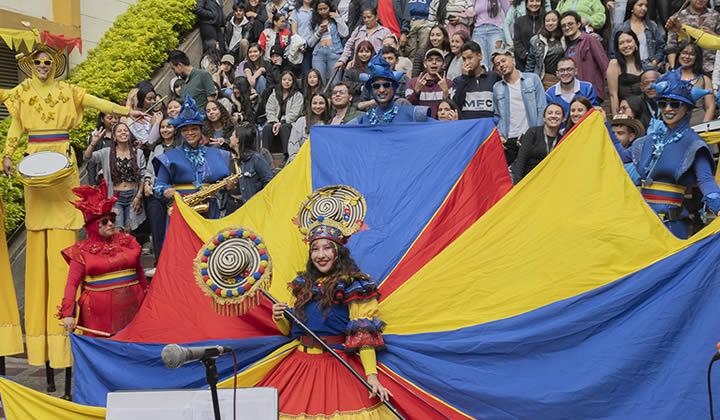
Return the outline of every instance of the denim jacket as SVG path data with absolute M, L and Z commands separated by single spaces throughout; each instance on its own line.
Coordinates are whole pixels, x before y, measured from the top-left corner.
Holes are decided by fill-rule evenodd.
M 642 62 L 643 67 L 648 68 L 650 67 L 650 62 L 656 59 L 659 64 L 665 60 L 665 37 L 661 28 L 652 20 L 646 19 L 644 32 L 648 51 L 648 58 Z M 609 52 L 611 58 L 615 58 L 614 44 L 615 34 L 621 31 L 632 31 L 630 21 L 629 19 L 621 24 L 613 34 L 612 40 L 609 44 Z
M 342 54 L 344 47 L 341 38 L 348 37 L 348 29 L 345 23 L 340 18 L 337 23 L 333 18 L 328 25 L 328 30 L 332 39 L 332 49 L 335 54 Z M 319 25 L 313 28 L 313 32 L 307 41 L 310 47 L 315 47 L 321 37 L 319 33 L 320 28 Z M 313 55 L 317 54 L 317 49 L 313 51 Z
M 542 83 L 539 77 L 534 73 L 529 73 L 521 72 L 520 75 L 522 95 L 529 127 L 538 126 L 543 124 L 543 113 L 546 106 L 546 98 Z M 507 139 L 510 123 L 510 101 L 509 88 L 507 84 L 504 80 L 500 80 L 493 86 L 494 106 L 494 112 L 497 126 L 501 136 Z

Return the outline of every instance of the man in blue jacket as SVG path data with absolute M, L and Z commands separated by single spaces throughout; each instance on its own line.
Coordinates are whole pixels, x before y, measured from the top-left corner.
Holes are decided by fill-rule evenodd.
M 498 49 L 492 55 L 492 63 L 502 79 L 493 85 L 493 93 L 494 113 L 498 130 L 504 143 L 506 159 L 509 165 L 513 163 L 519 149 L 518 139 L 531 127 L 543 125 L 543 113 L 546 106 L 545 94 L 541 80 L 535 73 L 525 73 L 517 70 L 513 52 L 508 49 Z
M 560 81 L 555 85 L 550 87 L 546 92 L 546 99 L 547 103 L 557 103 L 564 109 L 565 115 L 569 115 L 569 109 L 570 103 L 576 95 L 585 97 L 591 102 L 593 106 L 600 106 L 595 89 L 591 83 L 576 79 L 577 71 L 577 67 L 573 59 L 567 58 L 563 58 L 558 62 L 556 75 Z

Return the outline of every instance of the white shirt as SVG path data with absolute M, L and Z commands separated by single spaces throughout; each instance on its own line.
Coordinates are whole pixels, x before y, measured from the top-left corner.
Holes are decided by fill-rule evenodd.
M 528 121 L 522 95 L 521 84 L 521 80 L 519 79 L 514 83 L 506 83 L 509 89 L 509 123 L 508 138 L 519 138 L 529 127 Z

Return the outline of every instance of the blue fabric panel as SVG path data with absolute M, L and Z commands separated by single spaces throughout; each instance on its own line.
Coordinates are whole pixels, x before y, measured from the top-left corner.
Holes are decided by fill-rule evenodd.
M 720 260 L 720 235 L 715 235 L 627 277 L 581 295 L 555 303 L 515 317 L 453 331 L 412 335 L 385 335 L 388 350 L 379 354 L 379 360 L 400 375 L 453 406 L 477 418 L 564 419 L 608 418 L 613 419 L 695 419 L 708 417 L 706 370 L 720 335 L 720 280 L 717 267 Z M 715 371 L 712 380 L 720 389 L 720 374 Z
M 490 135 L 494 127 L 490 118 L 454 122 L 402 123 L 379 126 L 316 126 L 310 130 L 313 189 L 336 184 L 348 184 L 364 194 L 368 207 L 366 222 L 371 229 L 355 235 L 349 242 L 353 257 L 361 268 L 380 283 L 398 263 L 447 196 L 479 147 Z
M 74 361 L 74 373 L 73 391 L 74 401 L 83 405 L 106 406 L 106 393 L 121 390 L 181 389 L 194 389 L 206 387 L 205 368 L 200 362 L 189 363 L 177 369 L 170 369 L 164 366 L 160 356 L 164 345 L 123 342 L 75 335 L 71 335 L 71 342 Z M 186 347 L 220 345 L 232 348 L 238 356 L 238 372 L 290 341 L 287 337 L 273 336 L 260 338 L 190 343 L 181 344 Z M 216 359 L 220 380 L 233 376 L 233 357 L 228 354 Z M 102 365 L 103 369 L 96 369 L 97 365 Z

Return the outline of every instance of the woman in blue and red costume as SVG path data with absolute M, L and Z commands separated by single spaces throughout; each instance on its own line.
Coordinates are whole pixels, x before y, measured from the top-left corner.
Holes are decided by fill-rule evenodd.
M 205 184 L 212 184 L 230 175 L 231 171 L 231 157 L 228 151 L 203 145 L 203 136 L 201 130 L 206 117 L 204 113 L 198 110 L 194 99 L 188 94 L 178 116 L 169 122 L 181 133 L 184 140 L 181 146 L 155 157 L 152 162 L 156 173 L 156 178 L 153 190 L 156 197 L 160 199 L 172 200 L 176 191 L 182 196 L 196 192 Z M 220 210 L 217 200 L 211 198 L 208 212 L 205 216 L 212 219 L 220 217 Z M 228 190 L 234 188 L 234 182 L 227 186 Z
M 74 202 L 75 207 L 81 211 L 84 217 L 87 238 L 62 251 L 62 255 L 69 265 L 69 272 L 64 295 L 57 315 L 62 321 L 65 328 L 69 331 L 75 330 L 77 313 L 75 299 L 78 288 L 83 289 L 77 303 L 80 311 L 77 325 L 94 330 L 114 334 L 123 328 L 133 319 L 147 292 L 148 284 L 140 261 L 141 247 L 132 235 L 119 231 L 114 223 L 115 215 L 112 210 L 117 197 L 107 198 L 107 186 L 104 179 L 99 187 L 87 186 L 76 187 L 72 190 L 80 199 Z M 85 331 L 85 335 L 96 336 Z
M 645 136 L 636 140 L 629 149 L 624 149 L 612 135 L 616 147 L 624 162 L 634 164 L 635 179 L 641 190 L 643 196 L 651 207 L 663 221 L 671 232 L 681 239 L 686 239 L 690 236 L 689 212 L 684 205 L 685 191 L 696 186 L 702 191 L 704 209 L 716 214 L 720 211 L 720 190 L 714 178 L 714 164 L 711 153 L 707 145 L 690 127 L 690 119 L 692 108 L 697 100 L 710 92 L 692 87 L 690 82 L 681 80 L 678 72 L 672 71 L 665 74 L 656 84 L 658 108 L 663 121 L 652 119 Z
M 329 217 L 318 216 L 315 222 L 300 230 L 306 232 L 306 240 L 310 246 L 306 268 L 289 284 L 295 301 L 292 310 L 295 315 L 354 367 L 357 372 L 364 373 L 373 389 L 372 394 L 329 353 L 325 353 L 319 345 L 300 328 L 283 317 L 283 312 L 288 306 L 282 303 L 273 305 L 273 319 L 283 333 L 300 339 L 300 345 L 256 386 L 276 387 L 280 393 L 280 419 L 329 419 L 333 418 L 372 419 L 392 418 L 390 411 L 381 403 L 392 395 L 377 379 L 376 350 L 384 348 L 382 333 L 384 323 L 379 319 L 378 300 L 379 295 L 374 281 L 358 267 L 345 245 L 351 234 L 362 227 L 362 220 L 350 226 L 343 222 L 341 213 L 340 222 Z

